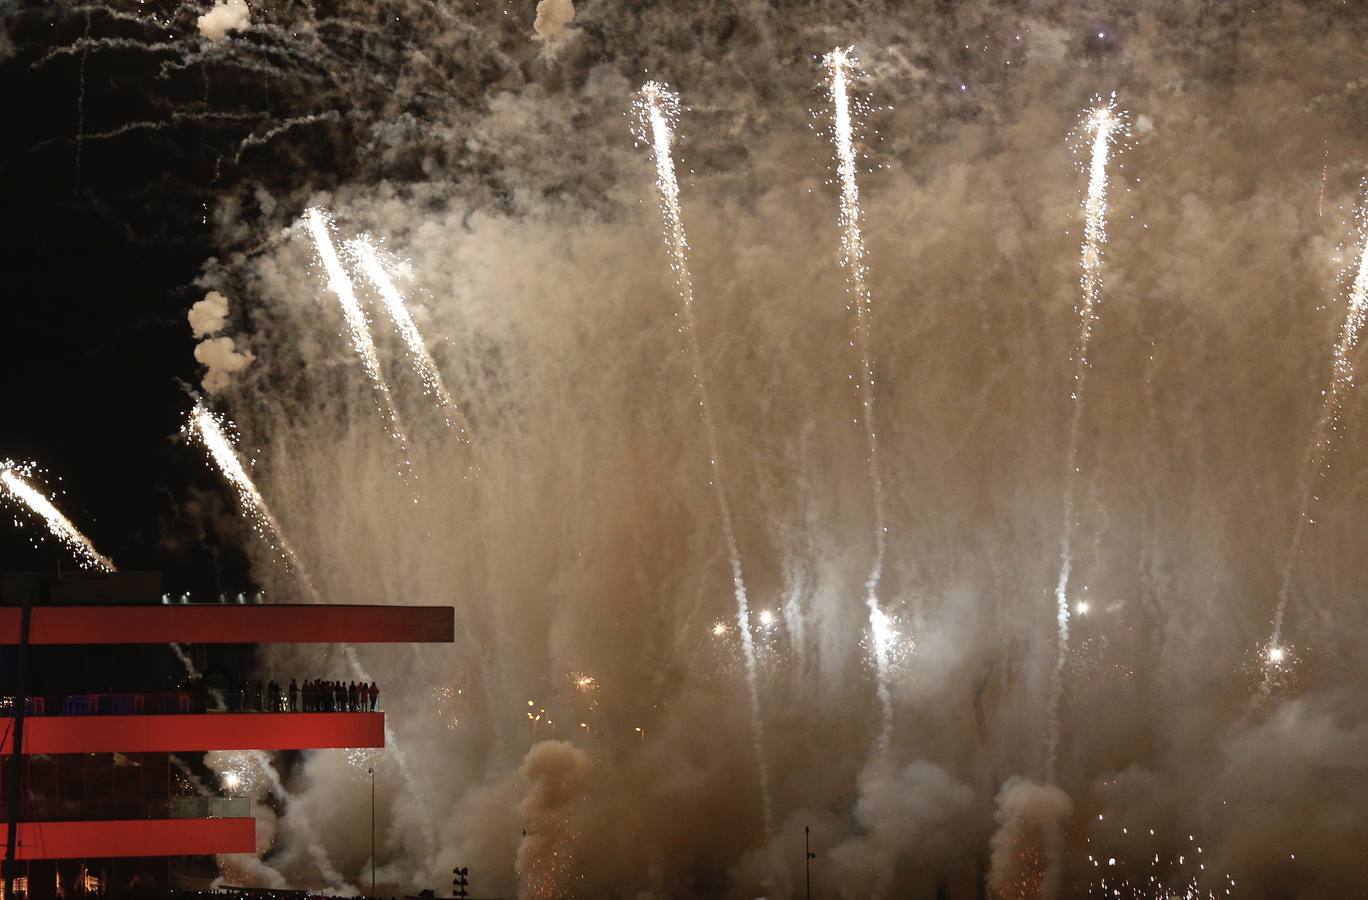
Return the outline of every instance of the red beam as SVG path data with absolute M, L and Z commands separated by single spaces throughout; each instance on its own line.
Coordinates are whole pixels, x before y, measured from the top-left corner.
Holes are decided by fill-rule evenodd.
M 36 716 L 25 719 L 24 754 L 168 752 L 222 750 L 289 750 L 339 748 L 384 747 L 384 714 L 380 712 L 347 712 L 343 713 L 219 713 L 164 715 Z M 12 734 L 6 728 L 0 747 L 0 755 L 12 753 Z
M 353 605 L 319 605 L 156 604 L 124 606 L 37 606 L 32 609 L 30 642 L 34 644 L 285 643 L 381 643 L 420 642 L 452 643 L 454 639 L 454 611 L 452 607 Z M 20 609 L 0 606 L 0 644 L 18 644 Z
M 20 860 L 199 855 L 255 852 L 255 820 L 249 816 L 244 818 L 23 822 L 18 825 L 16 858 Z M 8 838 L 8 826 L 0 822 L 0 843 Z

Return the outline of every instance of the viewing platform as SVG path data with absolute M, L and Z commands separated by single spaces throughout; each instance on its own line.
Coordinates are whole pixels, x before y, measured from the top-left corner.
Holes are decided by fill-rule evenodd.
M 29 642 L 34 645 L 145 644 L 389 643 L 452 643 L 454 639 L 454 611 L 452 607 L 413 606 L 286 604 L 166 604 L 33 606 Z M 8 606 L 0 608 L 0 645 L 14 645 L 20 642 L 21 609 Z
M 22 754 L 129 753 L 234 750 L 290 750 L 384 747 L 384 712 L 209 712 L 182 714 L 36 716 L 26 719 Z M 7 728 L 0 743 L 0 754 L 12 754 L 12 733 Z

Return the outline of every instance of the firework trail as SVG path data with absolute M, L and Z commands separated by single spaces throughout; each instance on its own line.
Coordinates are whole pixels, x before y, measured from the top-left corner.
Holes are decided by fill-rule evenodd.
M 367 236 L 363 235 L 344 244 L 345 249 L 353 256 L 365 277 L 375 289 L 407 348 L 424 387 L 424 392 L 437 403 L 445 419 L 447 427 L 456 429 L 464 440 L 467 436 L 458 409 L 444 385 L 439 372 L 407 307 L 403 297 L 381 260 L 378 252 Z
M 851 343 L 856 349 L 860 360 L 859 378 L 855 386 L 861 404 L 866 440 L 867 470 L 872 492 L 874 540 L 874 555 L 865 585 L 873 654 L 876 668 L 877 690 L 882 712 L 882 725 L 878 746 L 881 757 L 887 753 L 891 736 L 893 715 L 889 681 L 889 654 L 894 636 L 891 621 L 880 605 L 878 595 L 886 551 L 887 533 L 874 401 L 875 374 L 870 345 L 872 297 L 867 281 L 856 170 L 849 79 L 858 64 L 847 48 L 836 48 L 822 60 L 829 76 L 829 93 L 833 111 L 832 139 L 835 149 L 839 182 L 842 264 L 847 274 L 849 301 L 846 307 L 855 311 L 855 338 Z
M 116 567 L 110 559 L 97 551 L 91 541 L 39 490 L 26 479 L 27 469 L 11 463 L 0 464 L 0 492 L 42 519 L 52 535 L 74 553 L 82 567 L 110 573 L 116 571 Z
M 1060 555 L 1061 565 L 1055 590 L 1058 642 L 1056 664 L 1052 673 L 1047 715 L 1046 770 L 1048 783 L 1054 783 L 1056 775 L 1059 729 L 1058 717 L 1070 630 L 1068 591 L 1071 572 L 1078 448 L 1087 372 L 1090 366 L 1088 354 L 1095 324 L 1102 283 L 1102 248 L 1106 241 L 1107 192 L 1108 182 L 1107 166 L 1112 144 L 1125 131 L 1125 113 L 1116 107 L 1114 93 L 1107 103 L 1094 106 L 1087 114 L 1082 133 L 1091 135 L 1087 195 L 1084 205 L 1084 230 L 1080 260 L 1081 301 L 1077 307 L 1079 327 L 1074 356 L 1075 368 L 1070 398 L 1073 403 L 1066 456 L 1066 482 Z
M 406 435 L 398 415 L 388 383 L 381 369 L 375 345 L 365 316 L 355 294 L 354 288 L 341 263 L 331 237 L 327 213 L 318 208 L 309 208 L 304 215 L 305 222 L 327 276 L 328 286 L 337 298 L 345 319 L 353 348 L 361 359 L 363 367 L 374 388 L 377 405 L 387 430 L 398 446 L 401 454 L 400 475 L 407 481 L 412 477 L 412 463 L 409 457 Z
M 678 184 L 672 156 L 672 128 L 679 115 L 679 97 L 664 84 L 651 81 L 642 86 L 636 108 L 641 128 L 637 138 L 650 144 L 655 164 L 664 235 L 681 302 L 682 327 L 692 365 L 691 374 L 709 455 L 710 477 L 720 512 L 722 536 L 729 556 L 736 607 L 737 622 L 744 656 L 750 705 L 753 746 L 759 777 L 765 833 L 773 832 L 768 767 L 766 763 L 757 684 L 756 657 L 751 629 L 748 599 L 736 537 L 720 464 L 716 429 L 701 368 L 701 353 L 693 316 L 694 294 L 689 266 L 687 237 L 682 220 Z
M 1322 395 L 1321 412 L 1313 432 L 1310 454 L 1299 481 L 1300 504 L 1292 538 L 1284 565 L 1273 623 L 1272 635 L 1265 652 L 1267 662 L 1274 666 L 1282 661 L 1282 633 L 1296 562 L 1307 526 L 1315 523 L 1312 505 L 1318 498 L 1311 486 L 1312 479 L 1325 477 L 1335 438 L 1340 437 L 1340 420 L 1346 395 L 1353 386 L 1353 355 L 1368 314 L 1368 197 L 1358 211 L 1361 249 L 1359 263 L 1350 290 L 1344 319 L 1333 351 L 1330 383 Z
M 203 447 L 237 495 L 255 531 L 267 542 L 296 577 L 309 595 L 317 602 L 318 595 L 301 562 L 285 537 L 282 529 L 237 454 L 230 434 L 233 426 L 198 403 L 190 413 L 183 432 Z

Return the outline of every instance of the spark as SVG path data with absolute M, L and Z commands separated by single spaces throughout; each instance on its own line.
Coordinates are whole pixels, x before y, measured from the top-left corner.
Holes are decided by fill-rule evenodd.
M 1335 439 L 1343 436 L 1340 425 L 1346 395 L 1354 386 L 1354 357 L 1368 313 L 1368 195 L 1356 211 L 1359 222 L 1358 237 L 1361 245 L 1358 266 L 1350 288 L 1344 318 L 1332 355 L 1331 377 L 1328 388 L 1322 392 L 1321 412 L 1313 432 L 1309 457 L 1300 477 L 1301 503 L 1283 569 L 1280 589 L 1274 615 L 1270 647 L 1280 644 L 1297 559 L 1307 526 L 1314 523 L 1312 506 L 1318 496 L 1311 486 L 1313 478 L 1326 476 Z
M 726 635 L 729 629 L 726 623 L 718 620 L 711 628 L 711 633 L 716 637 L 721 637 Z
M 84 534 L 54 505 L 50 499 L 28 481 L 24 475 L 32 473 L 32 467 L 20 466 L 14 463 L 4 463 L 0 468 L 0 482 L 4 494 L 43 520 L 52 535 L 74 553 L 82 567 L 110 573 L 116 571 L 116 567 L 110 559 L 97 551 L 90 539 Z
M 1066 483 L 1060 553 L 1060 568 L 1055 591 L 1058 648 L 1047 709 L 1046 749 L 1047 781 L 1054 783 L 1059 734 L 1058 711 L 1069 641 L 1070 614 L 1068 591 L 1071 573 L 1078 449 L 1087 373 L 1090 366 L 1088 354 L 1097 317 L 1097 306 L 1101 295 L 1103 250 L 1106 239 L 1108 163 L 1113 143 L 1126 133 L 1126 114 L 1116 106 L 1114 93 L 1106 103 L 1098 102 L 1086 113 L 1081 130 L 1084 135 L 1091 135 L 1087 194 L 1083 205 L 1084 231 L 1080 254 L 1080 278 L 1081 300 L 1076 309 L 1080 318 L 1074 357 L 1075 367 L 1070 398 L 1073 404 L 1066 457 Z
M 377 406 L 389 434 L 398 446 L 401 455 L 400 474 L 406 481 L 412 477 L 412 463 L 409 457 L 406 435 L 398 414 L 388 383 L 381 369 L 374 341 L 364 313 L 356 297 L 353 284 L 343 268 L 332 240 L 328 214 L 316 206 L 305 211 L 304 218 L 319 258 L 326 272 L 328 286 L 338 301 L 343 313 L 352 344 L 373 387 Z
M 772 611 L 768 610 L 762 610 L 759 615 L 759 621 L 762 626 L 768 627 L 774 624 L 775 617 Z
M 231 435 L 232 425 L 199 403 L 191 410 L 183 432 L 203 447 L 235 492 L 255 531 L 273 549 L 289 570 L 295 574 L 307 591 L 317 599 L 317 594 L 299 558 L 285 537 L 283 531 L 238 455 Z
M 862 407 L 862 420 L 865 428 L 867 473 L 872 492 L 874 551 L 870 570 L 865 582 L 865 599 L 873 641 L 878 695 L 882 710 L 883 722 L 879 742 L 880 753 L 886 754 L 891 736 L 893 710 L 889 682 L 889 662 L 886 642 L 879 637 L 888 619 L 881 609 L 878 594 L 886 553 L 887 531 L 884 512 L 884 496 L 874 404 L 875 373 L 870 347 L 872 295 L 867 283 L 854 146 L 854 126 L 851 111 L 849 79 L 857 65 L 848 48 L 835 48 L 826 55 L 824 62 L 829 78 L 829 94 L 834 109 L 832 139 L 835 147 L 840 193 L 839 221 L 841 228 L 842 264 L 846 272 L 849 300 L 846 308 L 854 308 L 856 340 L 852 342 L 859 355 L 859 379 L 856 383 L 857 395 Z
M 1089 605 L 1087 601 L 1079 601 L 1076 605 L 1075 609 L 1080 616 L 1088 613 L 1089 609 Z
M 641 87 L 635 107 L 638 127 L 637 138 L 651 147 L 656 170 L 656 181 L 665 239 L 680 301 L 679 330 L 686 338 L 698 413 L 702 423 L 711 471 L 710 478 L 720 515 L 722 536 L 729 556 L 736 607 L 736 621 L 741 635 L 751 717 L 752 741 L 758 772 L 765 831 L 769 835 L 773 830 L 768 770 L 763 748 L 763 730 L 758 693 L 756 653 L 749 629 L 749 602 L 729 503 L 724 485 L 716 429 L 701 368 L 702 356 L 693 316 L 694 293 L 689 265 L 688 241 L 682 218 L 678 184 L 672 152 L 674 125 L 678 122 L 680 111 L 679 96 L 664 84 L 649 80 Z
M 346 242 L 344 246 L 357 262 L 363 274 L 375 289 L 408 350 L 426 394 L 436 402 L 448 428 L 455 428 L 463 439 L 467 436 L 457 408 L 443 382 L 434 360 L 429 352 L 400 292 L 367 234 Z

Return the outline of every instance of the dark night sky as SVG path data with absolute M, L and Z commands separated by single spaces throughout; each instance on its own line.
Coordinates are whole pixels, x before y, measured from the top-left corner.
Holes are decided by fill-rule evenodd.
M 240 124 L 220 131 L 191 122 L 161 131 L 139 131 L 104 141 L 74 142 L 82 105 L 87 134 L 155 116 L 137 97 L 158 61 L 148 54 L 90 53 L 85 60 L 85 98 L 81 103 L 81 55 L 64 56 L 37 67 L 30 65 L 46 48 L 79 39 L 86 22 L 78 15 L 50 19 L 39 9 L 9 20 L 16 52 L 0 64 L 0 87 L 11 108 L 0 158 L 0 190 L 5 198 L 3 246 L 8 250 L 6 351 L 0 359 L 6 398 L 0 456 L 37 462 L 67 492 L 57 503 L 123 569 L 164 569 L 168 588 L 198 592 L 247 588 L 244 563 L 222 536 L 203 533 L 180 512 L 188 497 L 219 490 L 200 458 L 174 438 L 190 401 L 185 389 L 198 378 L 184 311 L 202 292 L 191 283 L 209 252 L 208 229 L 200 223 L 201 198 L 212 182 L 220 146 L 244 130 Z M 71 557 L 51 540 L 30 544 L 34 528 L 16 529 L 7 520 L 0 534 L 4 569 L 48 567 Z M 90 34 L 117 34 L 116 24 L 94 14 Z M 190 89 L 188 77 L 163 85 L 167 92 Z

